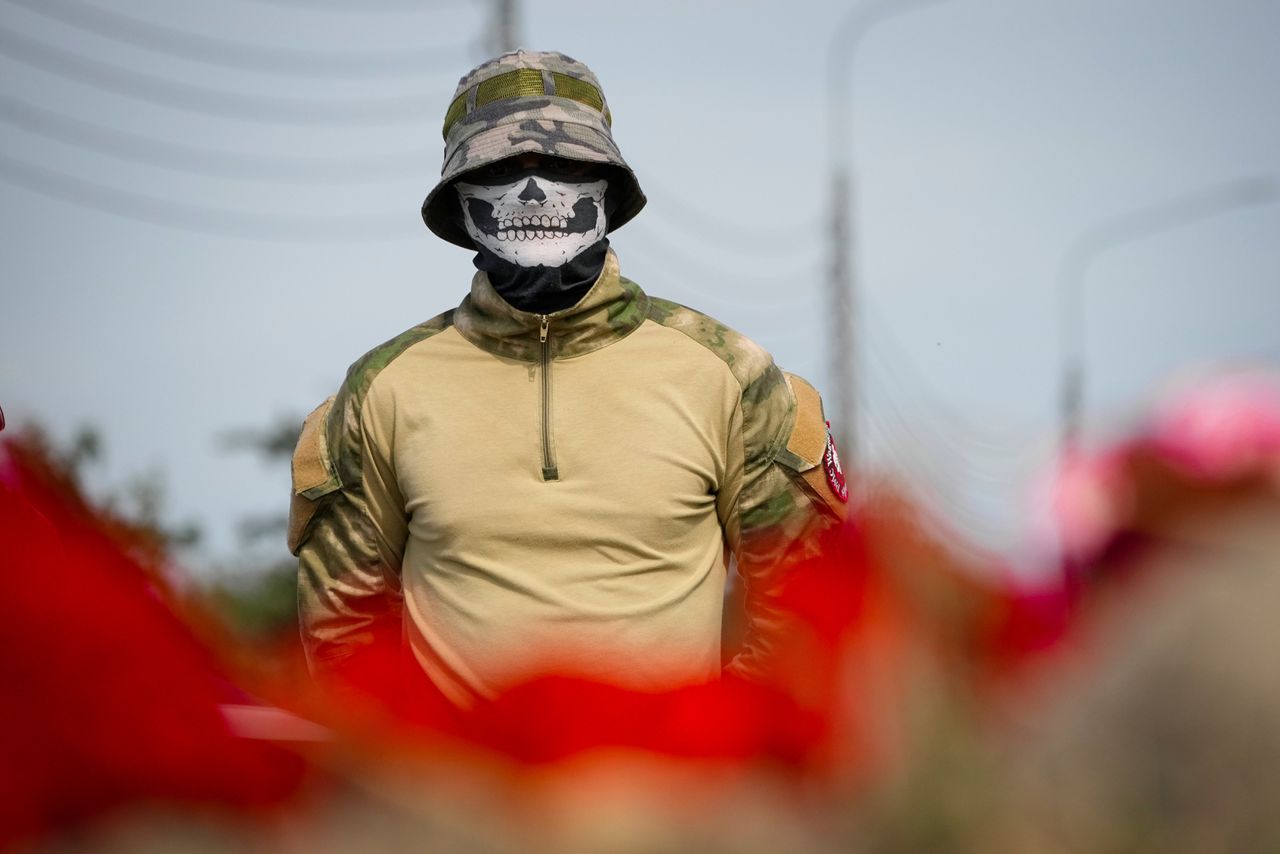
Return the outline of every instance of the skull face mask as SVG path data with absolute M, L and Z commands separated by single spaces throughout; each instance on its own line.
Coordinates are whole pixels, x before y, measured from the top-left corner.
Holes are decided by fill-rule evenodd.
M 505 183 L 481 184 L 459 182 L 454 185 L 460 197 L 465 228 L 474 242 L 505 261 L 520 267 L 560 267 L 603 238 L 606 232 L 605 196 L 608 182 L 604 179 L 585 182 L 567 182 L 548 177 L 535 171 Z

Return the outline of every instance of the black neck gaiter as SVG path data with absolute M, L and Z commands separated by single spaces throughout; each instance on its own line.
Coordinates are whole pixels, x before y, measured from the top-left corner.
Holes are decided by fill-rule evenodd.
M 520 267 L 500 258 L 482 246 L 478 246 L 473 262 L 477 269 L 487 274 L 495 290 L 512 306 L 522 311 L 538 314 L 547 314 L 569 308 L 581 300 L 599 277 L 603 267 L 609 244 L 608 238 L 602 238 L 559 267 Z

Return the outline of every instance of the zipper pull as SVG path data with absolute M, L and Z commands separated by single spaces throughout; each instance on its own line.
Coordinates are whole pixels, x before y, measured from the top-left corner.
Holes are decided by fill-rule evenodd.
M 545 343 L 548 337 L 549 323 L 549 319 L 547 315 L 540 315 L 540 324 L 539 339 L 540 343 Z

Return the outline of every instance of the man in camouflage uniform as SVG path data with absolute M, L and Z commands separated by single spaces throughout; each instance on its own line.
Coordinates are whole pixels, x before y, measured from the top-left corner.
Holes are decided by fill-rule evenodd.
M 449 700 L 464 706 L 547 669 L 650 690 L 715 679 L 721 671 L 721 609 L 730 552 L 746 584 L 746 644 L 728 668 L 750 676 L 763 674 L 787 624 L 774 601 L 785 566 L 842 519 L 847 494 L 816 391 L 803 380 L 780 371 L 763 348 L 701 313 L 649 295 L 623 276 L 605 234 L 636 216 L 646 200 L 611 136 L 611 113 L 589 68 L 561 54 L 517 51 L 483 64 L 462 78 L 446 115 L 443 175 L 422 206 L 425 223 L 441 238 L 478 252 L 470 293 L 459 306 L 377 347 L 353 365 L 337 394 L 308 416 L 295 455 L 290 547 L 299 557 L 299 609 L 307 656 L 318 677 L 337 672 L 384 636 L 404 648 Z

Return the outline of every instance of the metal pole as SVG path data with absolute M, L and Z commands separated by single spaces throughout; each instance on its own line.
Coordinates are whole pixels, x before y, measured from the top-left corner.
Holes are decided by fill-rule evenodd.
M 857 460 L 857 428 L 853 404 L 856 358 L 853 337 L 855 315 L 853 269 L 853 239 L 850 178 L 846 167 L 842 164 L 834 167 L 831 182 L 832 201 L 831 222 L 831 253 L 828 301 L 828 365 L 834 405 L 831 412 L 831 429 L 837 446 L 845 458 L 845 470 L 851 471 Z
M 1102 221 L 1079 235 L 1064 255 L 1059 275 L 1059 337 L 1061 352 L 1060 375 L 1060 450 L 1065 452 L 1076 446 L 1081 432 L 1086 388 L 1086 371 L 1084 355 L 1085 316 L 1084 293 L 1087 272 L 1099 256 L 1112 249 L 1215 216 L 1236 211 L 1246 207 L 1271 203 L 1280 199 L 1280 188 L 1273 176 L 1253 176 L 1185 194 Z
M 515 50 L 518 46 L 517 0 L 495 0 L 494 17 L 492 35 L 494 54 L 500 54 Z
M 828 90 L 830 123 L 831 201 L 832 223 L 829 274 L 829 295 L 828 364 L 831 375 L 828 397 L 833 403 L 832 431 L 850 469 L 861 461 L 858 444 L 857 413 L 854 405 L 860 380 L 857 354 L 859 307 L 855 242 L 852 118 L 853 113 L 851 76 L 857 47 L 876 23 L 943 0 L 871 0 L 853 8 L 835 27 L 828 54 Z

